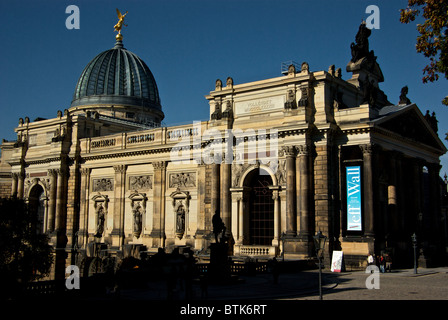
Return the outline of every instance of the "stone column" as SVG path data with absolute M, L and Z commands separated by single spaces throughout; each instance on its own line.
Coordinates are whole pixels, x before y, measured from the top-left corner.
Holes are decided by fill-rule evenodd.
M 48 210 L 48 225 L 47 229 L 49 232 L 53 232 L 55 227 L 55 218 L 56 208 L 57 186 L 57 177 L 58 175 L 57 170 L 53 169 L 49 169 L 48 172 L 49 177 L 50 175 L 50 189 L 49 193 Z
M 296 183 L 295 164 L 296 148 L 293 146 L 282 147 L 286 157 L 286 233 L 287 237 L 292 237 L 296 236 L 297 232 L 296 223 L 295 204 L 296 192 Z
M 17 196 L 19 199 L 23 199 L 24 195 L 24 185 L 25 173 L 23 169 L 21 169 L 21 170 L 18 174 L 18 183 L 17 192 Z
M 226 227 L 226 231 L 227 235 L 231 235 L 231 196 L 230 192 L 231 182 L 231 165 L 224 163 L 222 166 L 222 179 L 221 183 L 222 187 L 222 212 L 221 217 L 223 222 Z
M 206 194 L 206 165 L 202 162 L 198 164 L 198 185 L 197 189 L 198 193 L 197 199 L 198 203 L 197 220 L 197 227 L 196 232 L 194 236 L 195 240 L 195 248 L 202 247 L 205 245 L 203 241 L 204 237 L 206 234 L 205 202 Z
M 213 216 L 216 212 L 216 211 L 220 212 L 220 164 L 216 163 L 212 163 L 214 164 L 211 164 L 212 171 L 211 176 L 211 215 Z
M 364 213 L 365 235 L 369 237 L 374 237 L 374 218 L 373 187 L 373 172 L 372 168 L 373 144 L 366 144 L 364 145 L 360 145 L 363 155 L 363 183 L 364 209 Z
M 16 197 L 17 197 L 18 193 L 18 173 L 11 173 L 12 181 L 12 185 L 11 196 Z
M 126 165 L 114 165 L 113 168 L 115 172 L 114 179 L 114 198 L 113 225 L 113 229 L 111 233 L 112 239 L 112 246 L 120 248 L 123 243 L 124 237 L 124 222 L 125 184 L 126 169 Z
M 80 171 L 81 175 L 80 192 L 80 211 L 78 239 L 78 244 L 81 248 L 86 246 L 88 237 L 88 223 L 89 201 L 89 194 L 90 176 L 91 168 L 81 168 Z
M 152 247 L 165 247 L 165 207 L 166 175 L 166 169 L 167 163 L 164 161 L 160 161 L 158 162 L 153 162 L 152 164 L 154 168 L 154 180 L 153 213 L 153 229 L 151 233 L 151 237 L 153 242 Z
M 269 188 L 272 190 L 272 197 L 274 201 L 274 236 L 272 242 L 272 246 L 279 248 L 280 246 L 280 223 L 281 215 L 280 217 L 281 212 L 280 207 L 280 191 L 281 187 L 280 186 L 277 186 Z
M 310 183 L 309 156 L 309 147 L 306 145 L 302 145 L 298 147 L 297 165 L 298 181 L 299 179 L 297 194 L 298 202 L 297 207 L 300 219 L 299 222 L 299 236 L 304 240 L 308 240 L 310 236 L 309 208 L 310 192 L 311 188 Z
M 66 170 L 61 169 L 57 169 L 57 182 L 56 199 L 56 203 L 55 226 L 55 231 L 60 232 L 64 231 L 65 227 L 65 189 L 64 185 Z

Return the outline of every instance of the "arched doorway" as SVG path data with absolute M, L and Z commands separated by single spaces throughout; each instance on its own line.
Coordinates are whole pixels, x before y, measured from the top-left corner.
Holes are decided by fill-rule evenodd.
M 45 233 L 45 225 L 46 209 L 45 202 L 46 198 L 44 190 L 42 186 L 38 184 L 34 185 L 30 191 L 28 201 L 31 212 L 37 216 L 36 222 L 35 229 L 38 234 Z
M 271 246 L 274 235 L 274 202 L 271 189 L 268 187 L 273 185 L 272 179 L 268 172 L 262 169 L 257 170 L 253 170 L 247 178 L 247 185 L 250 189 L 248 202 L 249 212 L 249 223 L 248 234 L 249 244 L 252 245 Z

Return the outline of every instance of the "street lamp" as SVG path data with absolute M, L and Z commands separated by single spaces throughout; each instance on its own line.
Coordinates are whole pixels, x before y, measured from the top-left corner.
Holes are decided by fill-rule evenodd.
M 319 265 L 319 295 L 321 301 L 322 299 L 322 266 L 321 268 L 322 263 L 323 253 L 327 237 L 323 235 L 321 231 L 319 229 L 319 232 L 313 237 L 315 245 L 316 255 L 318 259 Z
M 414 274 L 417 274 L 417 237 L 415 232 L 411 237 L 414 251 Z

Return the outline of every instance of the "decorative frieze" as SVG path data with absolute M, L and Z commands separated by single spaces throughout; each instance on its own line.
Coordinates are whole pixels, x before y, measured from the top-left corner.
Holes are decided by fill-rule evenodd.
M 93 192 L 108 191 L 113 191 L 113 187 L 114 183 L 113 179 L 109 178 L 101 178 L 99 179 L 93 179 L 92 183 L 93 187 Z
M 129 190 L 137 190 L 148 189 L 152 189 L 152 183 L 153 185 L 152 176 L 148 175 L 141 175 L 139 176 L 130 176 L 129 179 Z
M 187 172 L 185 173 L 173 173 L 169 175 L 169 187 L 172 188 L 181 188 L 196 187 L 196 173 L 192 172 Z

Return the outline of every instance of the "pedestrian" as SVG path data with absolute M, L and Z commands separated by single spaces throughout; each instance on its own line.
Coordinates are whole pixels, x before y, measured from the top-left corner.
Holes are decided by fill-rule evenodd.
M 386 273 L 388 269 L 390 273 L 391 272 L 392 258 L 390 255 L 391 254 L 386 254 L 386 255 L 385 261 L 386 265 L 385 269 Z
M 369 254 L 368 259 L 367 257 L 368 267 L 370 269 L 371 273 L 373 273 L 373 269 L 374 268 L 370 267 L 374 265 L 374 258 L 372 254 Z
M 381 273 L 385 273 L 385 260 L 383 255 L 381 255 L 379 259 L 379 261 Z

